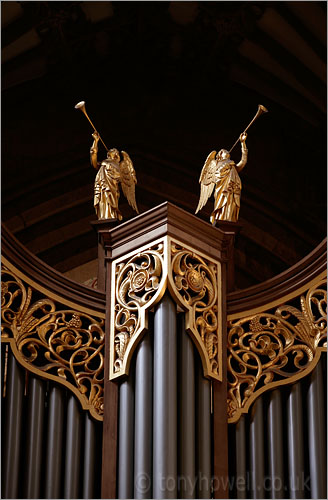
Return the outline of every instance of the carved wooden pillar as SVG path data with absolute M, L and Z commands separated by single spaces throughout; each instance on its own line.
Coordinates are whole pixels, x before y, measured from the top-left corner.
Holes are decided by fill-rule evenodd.
M 226 281 L 225 279 L 227 293 L 231 293 L 234 289 L 235 283 L 235 273 L 234 252 L 234 248 L 236 236 L 238 235 L 242 228 L 242 224 L 238 222 L 222 221 L 216 221 L 215 226 L 217 227 L 227 235 L 230 235 L 229 243 L 230 247 L 228 251 L 228 257 L 226 276 Z
M 199 377 L 191 377 L 196 387 L 181 399 L 181 393 L 188 385 L 184 379 L 189 374 L 198 373 L 201 365 L 201 376 L 214 384 L 213 416 L 209 398 L 202 399 L 208 402 L 208 418 L 213 420 L 210 442 L 214 441 L 214 456 L 211 442 L 201 451 L 206 463 L 206 452 L 212 469 L 210 475 L 219 474 L 219 485 L 214 494 L 219 497 L 227 496 L 224 479 L 228 478 L 227 453 L 226 377 L 225 349 L 226 279 L 235 231 L 214 227 L 207 223 L 169 203 L 165 203 L 131 220 L 112 228 L 103 223 L 96 223 L 103 249 L 106 273 L 106 303 L 105 401 L 103 447 L 102 498 L 115 498 L 121 494 L 142 498 L 146 492 L 147 498 L 196 497 L 202 492 L 210 497 L 212 479 L 196 472 L 189 478 L 184 471 L 198 467 L 197 456 L 201 431 L 194 423 L 188 428 L 194 429 L 192 439 L 193 461 L 177 459 L 188 448 L 185 435 L 178 434 L 184 425 L 180 418 L 188 419 L 188 410 L 182 406 L 195 407 L 199 399 Z M 153 463 L 151 472 L 143 474 L 141 464 L 145 462 L 145 453 L 149 452 L 148 448 L 137 453 L 135 434 L 141 426 L 139 393 L 143 382 L 134 378 L 142 373 L 135 369 L 135 351 L 148 330 L 149 353 L 153 356 L 152 415 L 145 415 L 150 422 L 147 443 L 153 449 Z M 119 443 L 120 425 L 129 425 L 128 431 L 131 435 L 130 452 L 126 471 L 122 464 L 127 453 L 126 441 Z M 124 400 L 118 401 L 126 381 L 130 381 L 134 402 L 125 407 Z M 185 358 L 181 354 L 186 345 L 184 334 L 193 342 L 188 347 L 188 362 L 184 368 L 178 364 Z M 161 367 L 157 366 L 156 347 L 163 341 Z M 150 328 L 149 316 L 155 313 L 154 329 Z M 168 390 L 173 401 L 168 401 L 165 395 Z M 207 487 L 198 483 L 203 479 L 207 481 Z M 126 423 L 121 412 L 128 412 Z M 164 443 L 162 438 L 164 432 L 167 437 Z M 120 409 L 120 418 L 118 423 L 118 405 Z M 194 413 L 191 418 L 198 421 Z M 138 426 L 130 430 L 131 425 Z
M 229 491 L 227 477 L 227 461 L 222 457 L 228 457 L 228 419 L 226 406 L 221 403 L 227 400 L 227 384 L 225 378 L 223 384 L 213 380 L 213 411 L 214 415 L 213 422 L 214 461 L 213 482 L 213 494 L 214 498 L 229 498 Z M 234 262 L 234 245 L 236 237 L 242 227 L 240 223 L 225 221 L 217 221 L 215 226 L 225 233 L 228 242 L 227 257 L 227 263 L 222 269 L 222 291 L 224 298 L 230 292 L 234 290 L 235 275 Z M 224 299 L 222 307 L 222 331 L 226 333 L 222 336 L 222 352 L 227 354 L 227 319 L 226 300 Z M 222 370 L 226 378 L 227 370 L 227 359 L 225 354 L 222 359 Z
M 103 444 L 102 455 L 102 481 L 101 490 L 102 498 L 117 498 L 116 487 L 117 461 L 117 429 L 118 407 L 118 388 L 117 384 L 111 382 L 109 376 L 109 352 L 110 346 L 109 342 L 110 330 L 110 309 L 107 304 L 106 311 L 105 329 L 104 394 Z M 99 220 L 91 223 L 97 233 L 98 241 L 98 263 L 97 288 L 106 292 L 111 281 L 111 268 L 110 263 L 111 253 L 110 236 L 111 232 L 118 224 L 117 219 L 109 220 Z M 108 305 L 108 298 L 105 299 Z
M 108 237 L 109 231 L 118 225 L 119 221 L 116 219 L 105 219 L 91 222 L 91 224 L 97 233 L 98 243 L 98 262 L 97 285 L 97 289 L 102 291 L 106 291 L 107 275 L 107 261 L 108 253 L 110 253 L 110 247 L 108 244 Z

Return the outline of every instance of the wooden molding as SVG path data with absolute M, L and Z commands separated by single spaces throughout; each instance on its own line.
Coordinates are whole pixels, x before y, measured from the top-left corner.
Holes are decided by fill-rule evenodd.
M 327 238 L 325 238 L 313 251 L 296 264 L 278 275 L 264 282 L 242 290 L 232 292 L 227 295 L 227 313 L 229 317 L 243 312 L 262 307 L 267 307 L 267 305 L 296 292 L 304 286 L 308 286 L 309 283 L 321 274 L 327 270 Z
M 235 232 L 229 229 L 224 231 L 218 227 L 214 227 L 209 223 L 204 221 L 169 202 L 166 202 L 134 218 L 119 225 L 108 231 L 104 229 L 103 235 L 104 244 L 111 249 L 111 258 L 115 259 L 137 248 L 163 236 L 171 236 L 214 258 L 218 258 L 222 262 L 227 262 L 230 257 Z M 99 232 L 103 231 L 99 228 Z
M 34 255 L 14 237 L 4 224 L 2 224 L 2 256 L 4 257 L 28 277 L 41 287 L 45 288 L 66 300 L 88 308 L 100 313 L 105 314 L 105 296 L 104 292 L 80 284 L 66 277 L 38 258 Z

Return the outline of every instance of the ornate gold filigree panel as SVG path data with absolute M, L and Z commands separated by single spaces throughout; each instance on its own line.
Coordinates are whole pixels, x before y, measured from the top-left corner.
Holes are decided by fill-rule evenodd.
M 204 375 L 222 381 L 222 323 L 221 300 L 221 266 L 219 262 L 212 259 L 184 244 L 169 238 L 169 287 L 171 293 L 179 304 L 186 312 L 186 329 L 193 338 L 202 359 Z
M 186 313 L 186 329 L 193 339 L 201 356 L 205 375 L 222 381 L 221 297 L 219 284 L 221 277 L 220 263 L 215 261 L 185 245 L 167 236 L 157 241 L 113 262 L 112 267 L 110 366 L 110 378 L 112 379 L 128 374 L 132 355 L 143 334 L 147 328 L 148 312 L 163 296 L 168 284 L 171 295 Z
M 155 303 L 159 301 L 165 292 L 167 279 L 167 238 L 162 238 L 123 257 L 112 261 L 111 311 L 110 369 L 110 380 L 128 373 L 131 357 L 137 345 L 148 326 L 148 316 L 147 312 Z
M 84 409 L 88 409 L 95 419 L 102 420 L 103 415 L 104 347 L 104 319 L 96 318 L 74 305 L 70 310 L 50 296 L 45 296 L 44 289 L 40 290 L 9 263 L 2 267 L 2 277 L 1 298 L 2 312 L 1 341 L 10 343 L 13 352 L 18 362 L 28 370 L 33 372 L 43 378 L 51 379 L 68 387 L 79 399 Z
M 281 385 L 291 383 L 305 376 L 313 370 L 319 359 L 322 351 L 327 351 L 327 282 L 325 278 L 319 277 L 317 281 L 311 284 L 307 292 L 293 298 L 290 303 L 286 303 L 266 311 L 257 312 L 237 320 L 228 321 L 228 423 L 236 422 L 242 413 L 246 413 L 251 404 L 260 394 L 269 389 Z

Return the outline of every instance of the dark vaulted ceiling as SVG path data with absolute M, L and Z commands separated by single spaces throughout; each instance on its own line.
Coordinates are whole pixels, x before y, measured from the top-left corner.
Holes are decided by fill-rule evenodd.
M 199 175 L 208 153 L 214 149 L 230 148 L 256 112 L 258 104 L 264 104 L 270 112 L 257 120 L 248 133 L 249 161 L 241 175 L 243 186 L 240 219 L 242 230 L 236 241 L 236 288 L 242 288 L 263 281 L 288 268 L 306 255 L 326 236 L 326 2 L 79 2 L 2 2 L 2 221 L 27 248 L 56 269 L 82 281 L 96 275 L 97 237 L 89 222 L 96 219 L 93 207 L 94 172 L 89 162 L 92 129 L 84 116 L 73 105 L 85 99 L 87 111 L 107 145 L 128 151 L 134 163 L 138 179 L 136 198 L 141 213 L 165 201 L 171 202 L 193 214 L 199 198 Z M 135 216 L 122 195 L 121 208 L 125 220 Z M 208 221 L 213 205 L 212 198 L 198 216 Z M 232 155 L 237 162 L 241 158 L 238 145 Z

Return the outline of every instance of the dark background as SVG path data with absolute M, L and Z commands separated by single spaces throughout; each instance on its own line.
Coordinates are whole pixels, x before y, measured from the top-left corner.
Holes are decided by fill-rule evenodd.
M 92 129 L 84 116 L 73 105 L 85 99 L 87 112 L 108 146 L 126 150 L 133 160 L 137 175 L 136 199 L 141 213 L 165 201 L 169 201 L 194 214 L 198 201 L 200 172 L 209 151 L 230 148 L 256 112 L 258 104 L 264 104 L 270 111 L 258 119 L 248 133 L 249 161 L 241 175 L 243 185 L 240 218 L 243 228 L 236 241 L 236 288 L 242 288 L 263 281 L 288 268 L 307 255 L 326 235 L 326 2 L 45 2 L 2 2 L 2 220 L 21 242 L 47 263 L 65 273 L 97 258 L 96 235 L 89 222 L 96 219 L 93 206 L 93 184 L 95 173 L 89 163 Z M 135 216 L 122 194 L 120 206 L 125 220 Z M 208 221 L 213 205 L 213 197 L 198 216 Z M 231 155 L 236 162 L 241 158 L 238 144 Z M 100 158 L 106 152 L 100 145 Z

